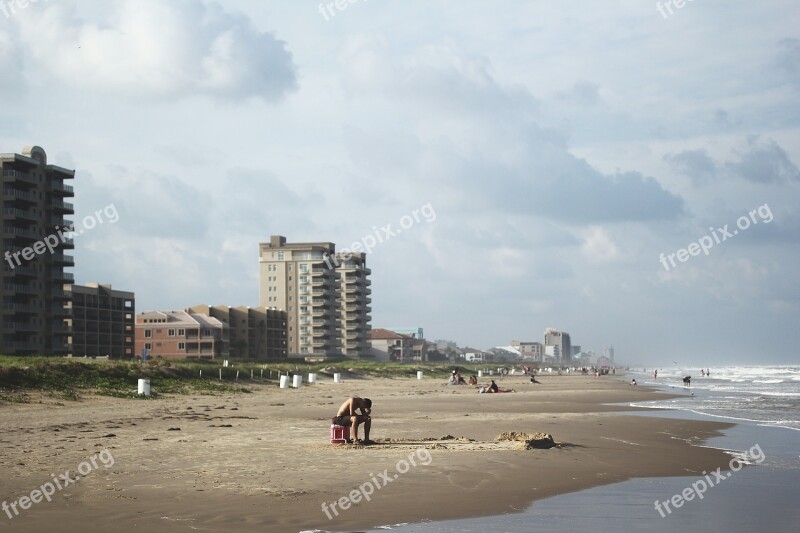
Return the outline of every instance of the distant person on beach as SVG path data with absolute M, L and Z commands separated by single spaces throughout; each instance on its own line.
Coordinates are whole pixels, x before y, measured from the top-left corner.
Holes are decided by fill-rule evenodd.
M 636 386 L 637 384 L 636 380 L 634 379 L 632 379 L 630 383 L 631 386 Z
M 542 383 L 536 380 L 536 375 L 535 370 L 534 372 L 530 379 L 530 383 L 535 384 L 540 384 Z
M 705 377 L 705 370 L 703 369 L 701 369 L 701 377 Z
M 654 372 L 653 376 L 654 380 L 657 380 L 658 370 L 656 370 L 658 369 L 654 370 Z
M 486 393 L 505 393 L 516 392 L 512 389 L 500 389 L 497 385 L 494 380 L 491 380 L 491 384 L 487 387 L 482 387 L 479 392 Z
M 685 376 L 683 379 L 683 383 L 686 387 L 690 386 L 691 378 L 691 376 Z
M 347 426 L 351 426 L 352 439 L 347 440 L 349 444 L 355 443 L 364 444 L 372 444 L 369 438 L 371 423 L 371 410 L 372 402 L 369 398 L 351 397 L 343 403 L 333 421 L 336 425 Z M 358 440 L 358 426 L 364 423 L 364 441 Z M 356 412 L 360 409 L 360 414 Z
M 477 385 L 478 383 L 477 377 L 473 375 L 473 376 L 470 377 L 469 381 L 469 385 Z
M 706 369 L 706 377 L 710 377 L 710 369 Z

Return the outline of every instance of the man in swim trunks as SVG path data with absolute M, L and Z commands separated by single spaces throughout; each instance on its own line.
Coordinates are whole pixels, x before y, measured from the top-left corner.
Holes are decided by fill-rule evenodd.
M 371 426 L 371 408 L 372 402 L 369 398 L 351 397 L 342 404 L 334 418 L 334 423 L 338 425 L 347 426 L 351 426 L 352 438 L 348 443 L 369 444 L 373 443 L 369 439 L 369 434 Z M 358 440 L 358 426 L 364 423 L 364 441 Z M 360 409 L 360 415 L 356 412 Z

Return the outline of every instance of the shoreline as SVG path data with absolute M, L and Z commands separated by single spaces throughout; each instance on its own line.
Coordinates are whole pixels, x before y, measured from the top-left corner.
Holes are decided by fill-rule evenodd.
M 107 447 L 116 461 L 110 469 L 100 468 L 77 485 L 9 520 L 3 513 L 0 518 L 22 532 L 89 518 L 98 529 L 121 525 L 169 530 L 238 531 L 267 526 L 270 531 L 328 530 L 347 531 L 400 523 L 494 515 L 523 511 L 535 500 L 634 478 L 692 475 L 727 464 L 731 457 L 719 449 L 695 447 L 735 424 L 625 415 L 625 411 L 650 410 L 609 404 L 670 397 L 644 386 L 630 387 L 620 377 L 542 376 L 542 385 L 530 385 L 523 376 L 498 379 L 499 386 L 518 389 L 517 394 L 479 394 L 470 386 L 452 387 L 437 379 L 355 379 L 336 385 L 328 381 L 296 390 L 259 387 L 251 394 L 208 396 L 190 395 L 152 401 L 138 401 L 95 398 L 64 406 L 16 405 L 0 407 L 0 421 L 5 426 L 0 461 L 8 476 L 0 482 L 1 498 L 12 501 L 50 479 L 49 473 L 75 469 L 87 456 Z M 374 399 L 372 439 L 392 441 L 364 448 L 328 445 L 328 420 L 343 399 L 353 393 Z M 551 433 L 562 448 L 517 450 L 510 443 L 494 442 L 496 436 L 506 431 Z M 337 515 L 323 512 L 322 502 L 335 503 L 374 478 L 371 501 L 360 501 Z M 449 435 L 474 440 L 433 440 Z M 383 471 L 398 477 L 389 481 L 378 476 Z M 407 461 L 407 472 L 398 472 L 399 461 Z

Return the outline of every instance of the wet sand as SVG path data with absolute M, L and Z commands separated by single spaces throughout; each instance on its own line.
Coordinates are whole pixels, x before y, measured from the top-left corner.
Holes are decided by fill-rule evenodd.
M 524 510 L 534 500 L 636 477 L 698 475 L 702 471 L 727 466 L 730 457 L 719 450 L 694 446 L 731 425 L 704 421 L 625 416 L 618 412 L 631 409 L 603 404 L 646 400 L 661 394 L 608 377 L 541 376 L 542 385 L 531 385 L 523 376 L 498 379 L 498 385 L 519 391 L 507 394 L 478 394 L 474 387 L 453 387 L 434 379 L 347 379 L 340 385 L 321 375 L 322 382 L 295 390 L 253 384 L 253 393 L 212 396 L 193 395 L 146 401 L 93 397 L 59 406 L 44 398 L 42 404 L 0 404 L 0 469 L 0 499 L 11 503 L 68 470 L 74 475 L 80 463 L 107 449 L 115 462 L 109 467 L 96 457 L 97 467 L 73 484 L 14 516 L 0 515 L 0 530 L 17 531 L 69 530 L 242 531 L 362 530 L 381 525 L 507 513 Z M 339 446 L 328 444 L 330 418 L 344 399 L 353 394 L 373 399 L 373 447 Z M 496 436 L 509 431 L 551 434 L 559 445 L 549 449 L 522 449 L 519 442 L 496 442 Z

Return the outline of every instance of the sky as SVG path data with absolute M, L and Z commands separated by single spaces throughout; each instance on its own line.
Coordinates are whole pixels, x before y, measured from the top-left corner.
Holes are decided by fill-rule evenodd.
M 672 2 L 612 1 L 340 0 L 339 4 L 306 0 L 41 0 L 29 3 L 4 0 L 0 10 L 0 153 L 20 152 L 25 145 L 42 145 L 50 163 L 75 169 L 76 282 L 97 281 L 135 292 L 137 311 L 181 309 L 194 304 L 258 305 L 258 243 L 283 234 L 290 242 L 331 241 L 340 249 L 368 245 L 372 275 L 372 327 L 423 327 L 427 337 L 485 349 L 514 340 L 542 341 L 545 327 L 560 328 L 587 351 L 614 345 L 617 360 L 647 365 L 798 364 L 800 340 L 800 8 L 795 0 Z

